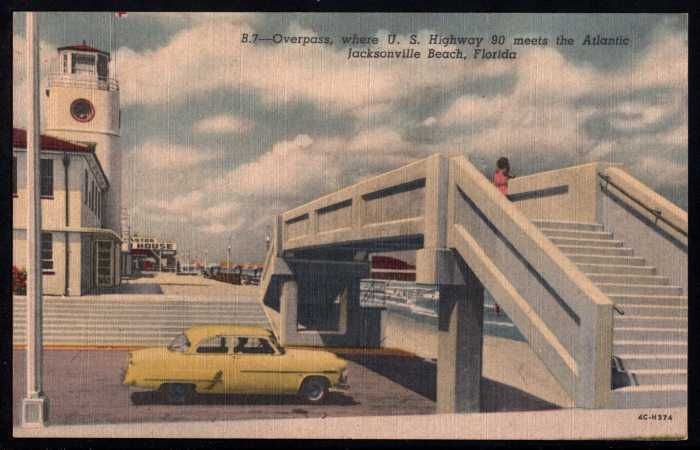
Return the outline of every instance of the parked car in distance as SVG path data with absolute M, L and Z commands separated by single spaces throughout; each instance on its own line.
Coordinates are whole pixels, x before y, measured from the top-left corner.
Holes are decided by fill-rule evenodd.
M 308 349 L 286 349 L 279 344 L 271 330 L 262 327 L 230 325 L 203 325 L 192 327 L 174 338 L 168 346 L 143 349 L 129 352 L 123 379 L 125 385 L 161 391 L 169 403 L 186 404 L 195 392 L 201 394 L 224 394 L 228 393 L 249 394 L 298 395 L 311 403 L 319 403 L 325 400 L 330 390 L 349 390 L 347 375 L 347 362 L 330 352 Z
M 194 265 L 190 265 L 185 264 L 181 265 L 177 273 L 179 275 L 199 275 L 201 271 Z

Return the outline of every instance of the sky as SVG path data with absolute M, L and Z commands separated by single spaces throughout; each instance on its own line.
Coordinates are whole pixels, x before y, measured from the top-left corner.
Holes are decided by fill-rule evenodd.
M 229 244 L 234 262 L 261 262 L 264 256 L 264 239 L 277 214 L 355 182 L 436 153 L 466 156 L 487 175 L 500 155 L 509 157 L 514 174 L 523 175 L 594 161 L 622 163 L 636 177 L 686 210 L 688 201 L 688 64 L 687 15 L 511 14 L 374 14 L 130 13 L 123 19 L 108 13 L 53 13 L 39 13 L 42 84 L 55 66 L 56 47 L 84 42 L 112 53 L 111 74 L 120 82 L 123 166 L 122 205 L 129 210 L 132 233 L 177 241 L 180 254 L 208 255 L 209 261 L 223 260 Z M 339 37 L 354 34 L 380 37 L 379 49 L 386 49 L 386 35 L 394 33 L 405 43 L 415 33 L 426 51 L 429 34 L 489 37 L 503 33 L 519 57 L 514 60 L 391 60 L 347 59 L 348 48 Z M 13 35 L 13 124 L 24 127 L 23 90 L 25 75 L 24 14 L 15 13 Z M 331 36 L 335 45 L 241 44 L 241 35 Z M 555 46 L 552 41 L 562 33 L 581 43 L 586 34 L 630 37 L 630 46 Z M 514 37 L 548 38 L 550 45 L 514 48 L 509 41 Z

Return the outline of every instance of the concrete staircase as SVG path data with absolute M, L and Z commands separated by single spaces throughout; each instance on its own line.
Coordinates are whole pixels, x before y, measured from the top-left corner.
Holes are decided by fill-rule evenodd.
M 652 266 L 643 258 L 634 256 L 634 250 L 624 246 L 624 242 L 603 229 L 602 224 L 544 220 L 534 222 L 546 236 L 586 274 L 625 314 L 614 313 L 613 355 L 617 360 L 617 365 L 627 376 L 630 385 L 613 389 L 613 406 L 621 408 L 678 406 L 687 404 L 688 299 L 683 287 L 670 285 L 669 278 L 658 275 L 657 268 Z
M 268 320 L 258 301 L 254 297 L 175 299 L 162 296 L 142 296 L 144 300 L 131 298 L 122 300 L 94 297 L 90 299 L 72 297 L 66 298 L 46 296 L 44 302 L 44 345 L 83 346 L 153 346 L 166 345 L 178 334 L 193 325 L 215 323 L 233 323 L 243 325 L 269 326 Z M 13 345 L 25 344 L 26 322 L 26 297 L 13 297 Z

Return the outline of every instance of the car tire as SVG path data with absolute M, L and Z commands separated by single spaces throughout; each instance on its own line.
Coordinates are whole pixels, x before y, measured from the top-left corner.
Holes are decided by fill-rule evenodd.
M 312 377 L 306 379 L 303 383 L 300 392 L 301 396 L 309 403 L 314 404 L 318 404 L 323 402 L 327 399 L 329 384 L 325 378 L 319 377 Z
M 161 386 L 161 391 L 164 396 L 166 401 L 171 404 L 183 404 L 188 403 L 191 401 L 194 389 L 192 385 L 176 383 L 174 384 L 165 384 Z

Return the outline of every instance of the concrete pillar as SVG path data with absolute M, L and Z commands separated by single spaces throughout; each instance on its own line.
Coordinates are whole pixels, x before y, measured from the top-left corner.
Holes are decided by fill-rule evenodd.
M 480 389 L 482 369 L 483 329 L 483 314 L 484 288 L 472 274 L 464 285 L 441 285 L 439 289 L 440 295 L 438 331 L 437 392 L 437 413 L 447 413 L 480 412 Z
M 292 278 L 281 281 L 280 294 L 280 309 L 279 338 L 280 342 L 283 346 L 289 344 L 297 334 L 298 285 L 295 279 Z

